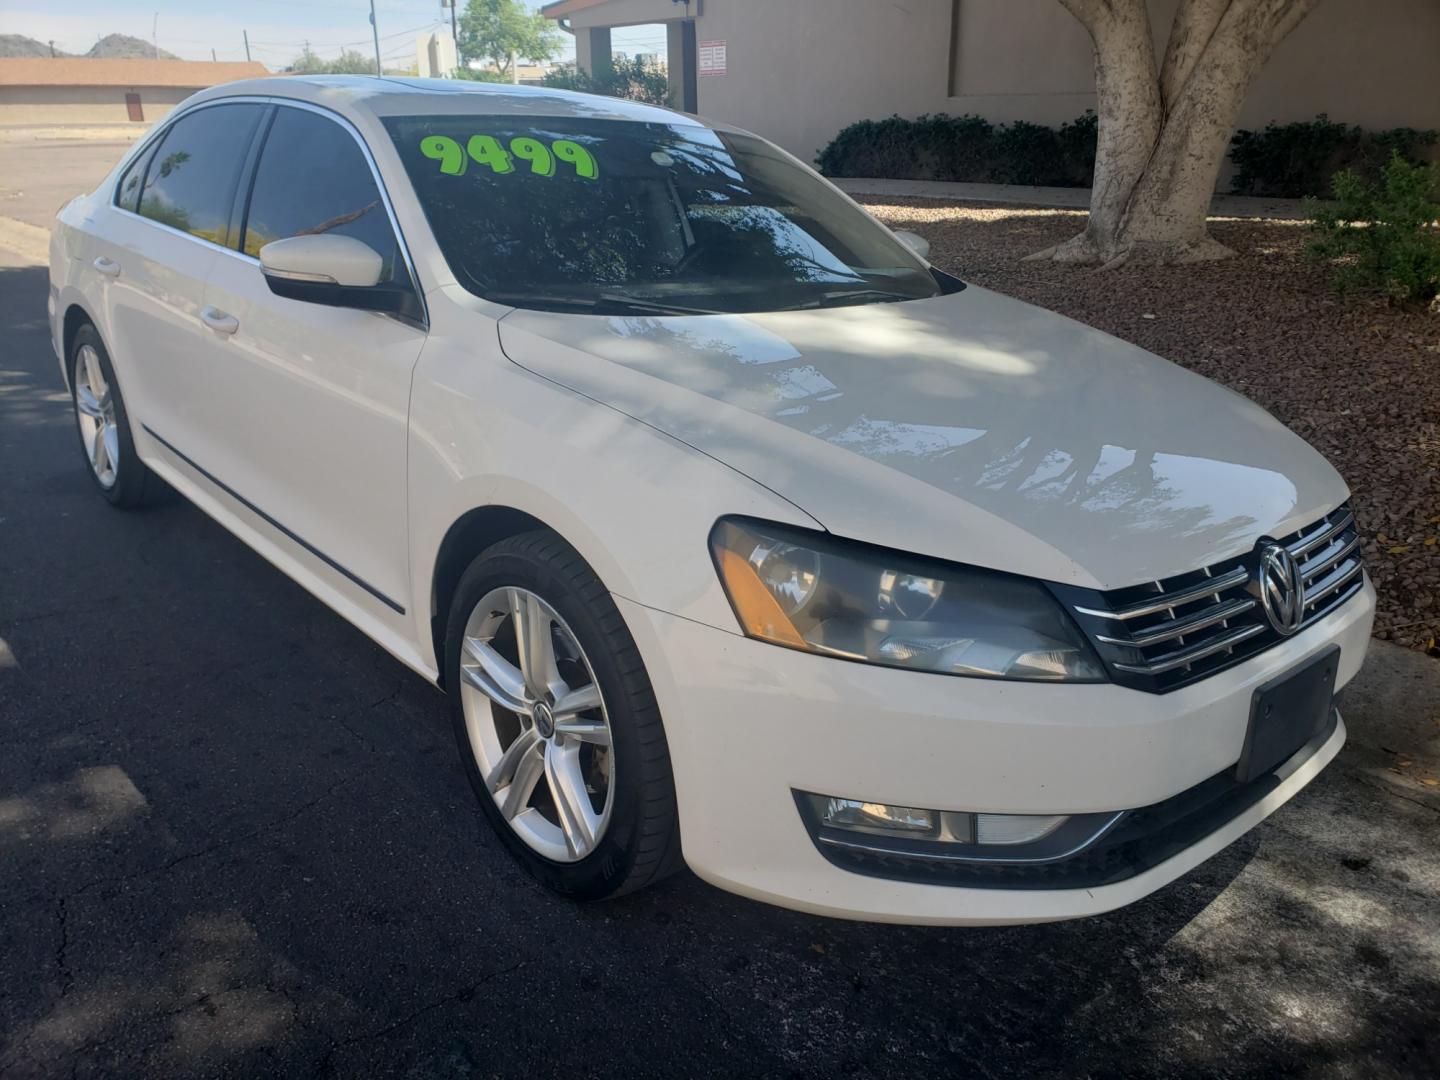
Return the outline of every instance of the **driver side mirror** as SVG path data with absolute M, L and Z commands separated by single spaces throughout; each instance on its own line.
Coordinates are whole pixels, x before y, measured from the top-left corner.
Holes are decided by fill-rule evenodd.
M 896 230 L 893 235 L 922 260 L 927 258 L 930 248 L 928 240 L 916 233 L 908 230 Z
M 352 237 L 328 234 L 295 235 L 264 245 L 259 252 L 260 270 L 273 294 L 298 301 L 401 315 L 418 321 L 419 312 L 413 288 L 380 281 L 385 268 L 381 255 L 364 243 Z

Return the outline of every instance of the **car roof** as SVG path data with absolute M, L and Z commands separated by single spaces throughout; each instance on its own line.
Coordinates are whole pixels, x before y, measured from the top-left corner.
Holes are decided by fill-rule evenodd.
M 291 75 L 238 81 L 214 86 L 192 97 L 195 102 L 235 96 L 258 96 L 288 98 L 326 106 L 344 114 L 367 113 L 376 117 L 441 114 L 570 117 L 709 126 L 694 117 L 655 105 L 546 87 L 490 83 L 456 79 L 433 79 L 398 76 Z

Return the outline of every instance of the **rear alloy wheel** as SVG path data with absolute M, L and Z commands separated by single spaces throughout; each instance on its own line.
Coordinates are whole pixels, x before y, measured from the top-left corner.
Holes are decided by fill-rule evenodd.
M 654 693 L 634 641 L 609 592 L 579 555 L 554 533 L 537 530 L 500 541 L 473 561 L 456 588 L 447 624 L 445 668 L 453 724 L 466 772 L 486 815 L 509 850 L 532 875 L 554 891 L 576 899 L 595 900 L 638 889 L 668 874 L 680 865 L 679 832 L 668 749 Z
M 76 350 L 74 400 L 81 440 L 97 482 L 106 490 L 112 489 L 116 481 L 120 462 L 119 439 L 115 413 L 115 403 L 108 383 L 101 368 L 99 356 L 93 344 L 85 343 Z
M 137 507 L 156 501 L 168 489 L 139 458 L 133 441 L 127 409 L 109 356 L 97 330 L 89 323 L 78 328 L 70 345 L 69 359 L 70 385 L 80 443 L 92 476 L 100 491 L 111 504 L 125 508 Z

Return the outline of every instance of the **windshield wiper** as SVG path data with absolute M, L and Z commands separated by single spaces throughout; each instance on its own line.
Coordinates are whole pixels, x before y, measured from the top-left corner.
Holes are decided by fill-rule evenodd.
M 913 294 L 871 287 L 829 291 L 821 295 L 814 306 L 821 307 L 836 306 L 855 301 L 899 301 L 921 299 Z
M 604 293 L 597 296 L 599 302 L 621 305 L 637 310 L 658 313 L 682 315 L 707 315 L 725 313 L 714 309 L 709 309 L 672 304 L 664 301 L 654 301 L 617 294 Z
M 497 303 L 538 307 L 542 309 L 571 308 L 592 312 L 601 307 L 622 307 L 630 311 L 651 314 L 682 315 L 706 315 L 723 313 L 712 309 L 698 308 L 636 298 L 619 294 L 599 294 L 594 297 L 567 297 L 538 294 L 502 292 L 491 292 L 486 294 L 486 298 Z

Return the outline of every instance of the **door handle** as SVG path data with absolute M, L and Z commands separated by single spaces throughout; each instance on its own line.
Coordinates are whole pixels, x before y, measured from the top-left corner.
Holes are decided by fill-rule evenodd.
M 114 277 L 118 277 L 122 271 L 119 263 L 105 256 L 99 256 L 94 260 L 92 264 L 95 270 L 107 276 Z
M 200 310 L 200 318 L 207 326 L 218 333 L 226 335 L 234 334 L 239 329 L 239 322 L 237 318 L 210 306 L 206 306 Z

